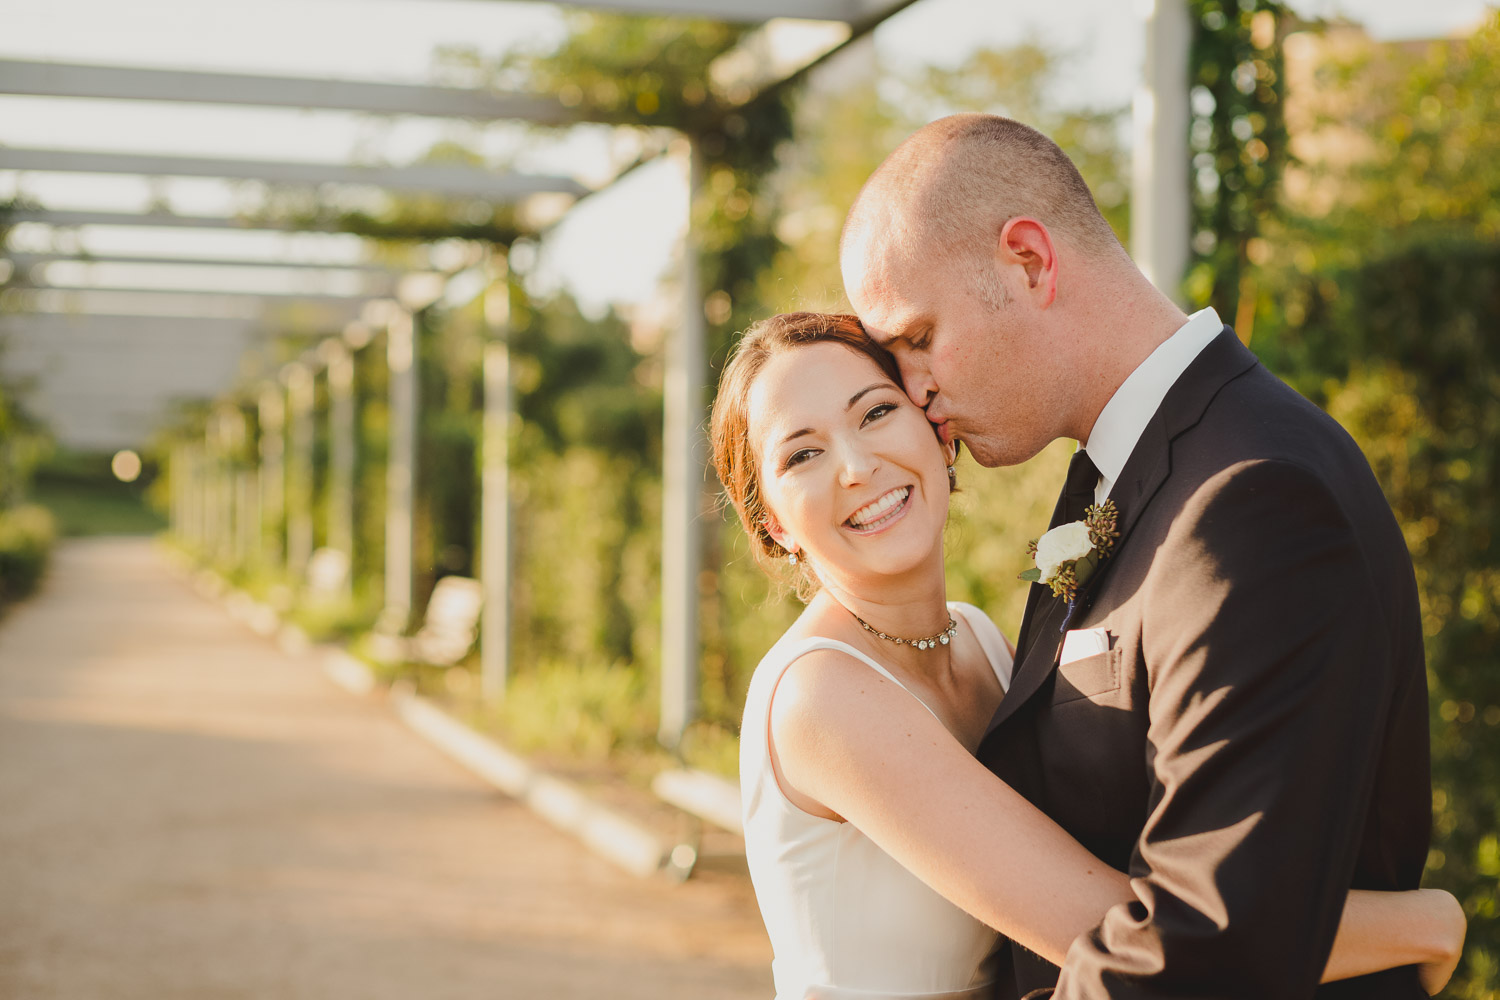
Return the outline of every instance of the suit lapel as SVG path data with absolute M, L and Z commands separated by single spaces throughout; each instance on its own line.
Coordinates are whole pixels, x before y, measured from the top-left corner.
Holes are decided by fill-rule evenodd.
M 1176 437 L 1198 423 L 1211 401 L 1224 386 L 1258 362 L 1227 325 L 1216 339 L 1205 347 L 1165 396 L 1155 415 L 1144 429 L 1110 494 L 1119 510 L 1119 536 L 1114 554 L 1103 563 L 1077 597 L 1076 618 L 1084 616 L 1101 582 L 1123 554 L 1129 535 L 1171 471 L 1171 443 Z M 1036 692 L 1055 668 L 1061 641 L 1060 627 L 1067 604 L 1041 585 L 1033 583 L 1017 644 L 1017 664 L 1011 685 L 991 721 L 987 733 L 998 727 Z

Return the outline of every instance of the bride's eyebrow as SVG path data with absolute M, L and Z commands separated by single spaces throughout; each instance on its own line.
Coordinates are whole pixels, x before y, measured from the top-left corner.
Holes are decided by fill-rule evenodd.
M 859 390 L 851 396 L 846 405 L 846 412 L 854 407 L 859 400 L 870 392 L 883 388 L 898 389 L 895 385 L 887 380 L 873 383 Z M 797 438 L 813 434 L 814 430 L 808 426 L 788 433 L 781 441 L 780 447 Z
M 870 392 L 882 388 L 887 387 L 896 388 L 888 381 L 879 381 L 863 388 L 858 391 L 851 397 L 846 405 L 846 412 L 854 407 L 855 404 L 865 395 Z
M 793 440 L 800 437 L 810 435 L 814 433 L 813 428 L 804 428 L 791 432 L 781 441 L 780 446 L 784 446 Z

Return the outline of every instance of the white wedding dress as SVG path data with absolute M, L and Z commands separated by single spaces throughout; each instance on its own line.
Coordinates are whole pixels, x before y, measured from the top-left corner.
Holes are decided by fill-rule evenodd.
M 814 816 L 791 804 L 776 782 L 767 747 L 771 695 L 787 667 L 805 653 L 820 649 L 842 650 L 905 689 L 886 668 L 844 642 L 817 637 L 792 640 L 784 637 L 763 658 L 751 679 L 741 731 L 740 774 L 747 858 L 752 881 L 774 950 L 773 971 L 777 1000 L 976 1000 L 989 995 L 990 977 L 984 963 L 998 935 L 932 890 L 850 824 Z M 1008 688 L 1012 664 L 1006 643 L 994 623 L 974 605 L 949 602 L 950 613 L 962 618 L 977 637 L 1003 688 Z

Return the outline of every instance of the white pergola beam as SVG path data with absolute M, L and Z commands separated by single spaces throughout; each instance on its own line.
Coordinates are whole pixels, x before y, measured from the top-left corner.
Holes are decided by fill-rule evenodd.
M 342 263 L 260 258 L 236 258 L 98 253 L 82 251 L 76 253 L 47 252 L 43 253 L 25 252 L 9 254 L 8 258 L 19 269 L 56 262 L 159 265 L 174 266 L 205 266 L 235 268 L 257 268 L 344 271 L 393 276 L 403 273 L 385 265 L 363 262 Z
M 10 223 L 34 223 L 58 227 L 108 226 L 162 228 L 220 229 L 260 231 L 341 233 L 345 231 L 332 224 L 314 222 L 310 223 L 273 219 L 260 219 L 228 216 L 185 215 L 158 211 L 141 213 L 83 210 L 15 209 L 4 215 L 3 220 Z
M 580 196 L 589 190 L 572 178 L 504 173 L 479 168 L 421 164 L 404 166 L 367 166 L 281 161 L 270 161 L 9 147 L 0 146 L 0 168 L 31 171 L 245 179 L 287 184 L 317 185 L 328 184 L 359 185 L 386 189 L 508 202 L 541 193 L 563 193 Z
M 858 23 L 870 17 L 873 10 L 894 5 L 889 3 L 871 3 L 866 0 L 564 0 L 568 5 L 635 14 L 681 16 L 742 23 L 760 23 L 773 18 L 788 18 Z
M 350 295 L 296 291 L 255 291 L 179 288 L 163 288 L 136 286 L 66 285 L 38 283 L 14 291 L 31 292 L 97 293 L 108 294 L 156 295 L 174 297 L 208 297 L 217 299 L 261 301 L 282 303 L 288 301 L 322 304 L 346 305 L 358 308 L 368 301 L 384 297 L 381 293 L 373 292 Z
M 135 327 L 145 330 L 169 330 L 192 331 L 199 334 L 237 336 L 253 331 L 257 325 L 254 320 L 247 318 L 181 316 L 172 314 L 152 315 L 108 313 L 42 312 L 0 314 L 0 333 L 37 329 L 40 333 L 55 331 L 62 333 L 92 329 L 106 331 Z
M 321 109 L 388 114 L 402 114 L 487 120 L 523 120 L 546 124 L 563 124 L 579 117 L 554 98 L 483 90 L 389 83 L 61 63 L 8 59 L 0 61 L 0 93 L 90 99 L 115 99 Z

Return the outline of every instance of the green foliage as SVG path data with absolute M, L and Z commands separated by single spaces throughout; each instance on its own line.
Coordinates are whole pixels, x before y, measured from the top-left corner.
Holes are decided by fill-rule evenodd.
M 1356 437 L 1382 484 L 1411 549 L 1420 591 L 1433 714 L 1434 840 L 1427 881 L 1457 893 L 1470 916 L 1469 958 L 1455 995 L 1492 997 L 1500 982 L 1481 952 L 1500 953 L 1500 868 L 1494 855 L 1500 807 L 1490 790 L 1500 786 L 1500 682 L 1492 668 L 1495 648 L 1500 648 L 1500 459 L 1492 445 L 1500 436 L 1500 343 L 1492 334 L 1500 325 L 1500 243 L 1441 243 L 1414 246 L 1314 281 L 1338 289 L 1333 303 L 1257 345 L 1268 362 L 1279 367 L 1298 358 L 1304 385 L 1315 373 L 1308 361 L 1322 362 L 1323 383 L 1312 394 Z M 1299 349 L 1310 340 L 1328 345 L 1324 356 Z
M 21 503 L 30 491 L 37 467 L 52 454 L 53 447 L 51 440 L 42 427 L 14 404 L 10 392 L 4 384 L 0 382 L 0 510 Z
M 13 388 L 0 378 L 0 511 L 21 503 L 28 494 L 35 468 L 52 453 L 52 441 L 42 426 L 20 407 Z M 15 201 L 0 202 L 0 292 L 16 280 L 5 252 L 9 214 L 16 205 Z M 5 312 L 5 296 L 0 294 L 0 316 Z M 0 351 L 5 345 L 0 340 Z
M 563 105 L 587 109 L 590 118 L 694 128 L 694 123 L 717 116 L 719 103 L 706 85 L 709 64 L 739 41 L 746 29 L 711 20 L 651 18 L 594 13 L 572 13 L 567 41 L 553 51 L 522 50 L 504 59 L 489 71 L 491 81 L 558 95 Z M 449 53 L 449 59 L 463 58 L 463 54 Z M 471 63 L 480 59 L 469 53 Z
M 383 581 L 385 560 L 386 473 L 389 442 L 389 374 L 386 361 L 386 340 L 383 333 L 366 346 L 354 352 L 354 390 L 356 421 L 355 510 L 354 550 L 351 569 L 354 581 Z
M 526 429 L 519 443 L 521 469 L 540 451 L 556 453 L 572 445 L 593 448 L 605 453 L 632 455 L 653 466 L 660 460 L 661 393 L 646 365 L 647 359 L 633 346 L 629 326 L 612 311 L 596 321 L 583 316 L 572 299 L 561 295 L 543 302 L 533 302 L 518 288 L 513 294 L 512 326 L 508 336 L 517 415 Z
M 884 86 L 865 85 L 804 93 L 795 104 L 795 139 L 782 144 L 770 183 L 780 213 L 775 231 L 783 245 L 757 281 L 758 315 L 804 309 L 847 312 L 850 308 L 842 290 L 838 246 L 844 215 L 867 178 L 896 145 L 918 127 L 937 117 L 962 110 L 1002 114 L 1032 125 L 1055 139 L 1074 160 L 1120 239 L 1129 242 L 1128 161 L 1120 140 L 1124 108 L 1093 110 L 1060 107 L 1050 98 L 1070 61 L 1032 41 L 1002 50 L 980 50 L 964 63 L 950 68 L 932 67 L 908 77 L 871 67 Z
M 1434 840 L 1426 881 L 1456 893 L 1471 918 L 1464 962 L 1445 996 L 1491 1000 L 1500 993 L 1500 865 L 1495 864 L 1500 808 L 1492 790 L 1500 786 L 1500 680 L 1491 668 L 1500 631 L 1500 465 L 1493 445 L 1500 431 L 1500 221 L 1495 211 L 1500 188 L 1500 19 L 1497 12 L 1471 38 L 1433 44 L 1424 50 L 1361 44 L 1329 47 L 1309 99 L 1314 113 L 1309 128 L 1373 137 L 1345 159 L 1298 164 L 1314 183 L 1313 196 L 1288 202 L 1267 228 L 1267 243 L 1277 248 L 1252 274 L 1257 285 L 1254 346 L 1267 364 L 1341 421 L 1357 439 L 1383 486 L 1412 553 L 1420 591 L 1433 715 Z
M 1342 201 L 1333 218 L 1341 230 L 1389 242 L 1447 234 L 1471 234 L 1486 239 L 1500 239 L 1500 89 L 1495 78 L 1500 62 L 1500 11 L 1491 11 L 1482 26 L 1466 39 L 1431 43 L 1425 50 L 1384 52 L 1381 65 L 1358 61 L 1332 67 L 1331 84 L 1359 97 L 1350 126 L 1368 131 L 1374 141 L 1373 155 L 1350 169 L 1351 196 Z M 1392 79 L 1395 85 L 1378 85 Z
M 1003 49 L 979 49 L 965 62 L 955 67 L 928 67 L 905 87 L 897 101 L 906 113 L 900 137 L 939 115 L 974 111 L 1000 114 L 1031 125 L 1054 140 L 1069 155 L 1092 190 L 1096 203 L 1121 240 L 1128 244 L 1129 214 L 1129 158 L 1120 138 L 1128 110 L 1125 106 L 1097 109 L 1060 107 L 1052 96 L 1076 57 L 1068 57 L 1033 40 Z
M 45 571 L 56 533 L 53 517 L 47 509 L 38 505 L 23 505 L 0 511 L 0 609 L 26 596 L 35 590 Z
M 44 462 L 37 466 L 32 478 L 31 499 L 49 510 L 54 519 L 57 534 L 69 537 L 101 535 L 127 535 L 152 534 L 164 528 L 164 520 L 146 504 L 145 495 L 156 475 L 155 462 L 147 461 L 139 478 L 133 483 L 122 483 L 111 471 L 111 454 L 54 449 Z
M 1189 0 L 1194 29 L 1189 61 L 1193 108 L 1190 142 L 1193 151 L 1194 259 L 1186 282 L 1187 294 L 1198 305 L 1212 305 L 1225 319 L 1235 317 L 1253 243 L 1265 220 L 1276 212 L 1279 180 L 1287 158 L 1288 137 L 1285 122 L 1285 71 L 1281 29 L 1289 14 L 1285 5 L 1275 0 Z
M 602 760 L 617 752 L 647 750 L 655 746 L 656 722 L 653 705 L 640 674 L 622 664 L 604 664 L 565 660 L 538 663 L 535 669 L 518 675 L 507 690 L 506 698 L 487 712 L 485 718 L 505 734 L 507 741 L 522 751 L 561 753 L 587 760 Z

